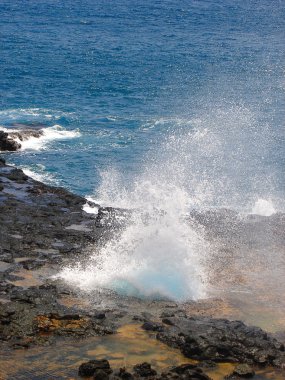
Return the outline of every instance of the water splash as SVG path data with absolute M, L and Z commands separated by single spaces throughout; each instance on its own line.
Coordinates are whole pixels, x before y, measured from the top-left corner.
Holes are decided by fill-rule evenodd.
M 252 214 L 264 216 L 270 216 L 276 213 L 276 210 L 272 201 L 271 200 L 259 199 L 255 202 L 255 203 L 252 209 Z
M 39 137 L 30 137 L 29 139 L 22 141 L 20 141 L 22 150 L 38 150 L 45 149 L 45 148 L 49 142 L 56 140 L 63 140 L 75 138 L 80 136 L 80 134 L 79 130 L 68 131 L 61 126 L 59 125 L 54 125 L 54 126 L 46 128 L 43 129 L 43 135 Z
M 116 233 L 105 245 L 91 255 L 85 264 L 80 263 L 75 267 L 67 267 L 58 275 L 68 282 L 88 291 L 98 288 L 114 289 L 124 294 L 148 297 L 166 297 L 178 300 L 197 299 L 207 296 L 208 275 L 211 270 L 205 263 L 215 249 L 205 238 L 202 228 L 190 222 L 186 217 L 192 209 L 204 209 L 225 207 L 242 209 L 263 195 L 268 199 L 274 186 L 274 176 L 265 176 L 262 170 L 257 170 L 265 160 L 270 139 L 270 131 L 268 125 L 261 125 L 249 109 L 239 106 L 226 109 L 215 109 L 205 115 L 176 123 L 172 119 L 169 126 L 164 118 L 153 123 L 156 128 L 160 124 L 164 129 L 160 143 L 154 146 L 141 168 L 140 173 L 131 179 L 125 177 L 113 168 L 102 174 L 102 182 L 98 193 L 97 202 L 104 205 L 125 208 L 133 211 L 125 228 Z M 164 127 L 168 128 L 167 134 Z
M 80 264 L 74 267 L 64 269 L 60 276 L 69 282 L 79 286 L 84 290 L 92 290 L 96 288 L 111 288 L 122 294 L 155 298 L 167 298 L 180 300 L 201 298 L 206 294 L 203 282 L 203 270 L 201 260 L 208 246 L 202 236 L 191 228 L 183 216 L 188 209 L 189 199 L 186 192 L 173 185 L 167 184 L 158 184 L 148 181 L 136 183 L 133 193 L 128 194 L 126 201 L 132 207 L 133 211 L 125 229 L 116 233 L 110 241 L 101 249 L 99 254 L 95 252 L 89 259 L 86 268 Z

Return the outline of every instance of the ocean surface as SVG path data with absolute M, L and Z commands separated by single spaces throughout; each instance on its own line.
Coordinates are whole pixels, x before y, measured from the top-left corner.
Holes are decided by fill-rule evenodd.
M 227 206 L 249 210 L 259 202 L 265 202 L 265 207 L 277 210 L 284 208 L 284 131 L 285 109 L 284 91 L 285 23 L 285 2 L 278 0 L 243 1 L 227 0 L 174 1 L 170 0 L 145 1 L 127 0 L 110 1 L 44 0 L 1 0 L 0 5 L 0 125 L 10 129 L 20 124 L 48 126 L 44 139 L 27 143 L 21 152 L 5 155 L 9 162 L 23 167 L 45 181 L 63 186 L 77 193 L 99 199 L 109 190 L 107 201 L 118 201 L 118 192 L 128 191 L 146 177 L 146 172 L 152 167 L 147 179 L 157 178 L 163 173 L 166 180 L 178 182 L 197 204 L 208 206 Z
M 225 207 L 237 210 L 242 214 L 256 214 L 270 216 L 285 209 L 285 140 L 285 79 L 284 75 L 285 41 L 285 2 L 280 0 L 203 0 L 195 1 L 151 0 L 85 1 L 71 0 L 1 0 L 0 5 L 0 125 L 7 130 L 24 127 L 45 128 L 42 138 L 25 141 L 21 151 L 4 155 L 9 162 L 23 168 L 29 175 L 48 183 L 63 186 L 102 204 L 135 210 L 126 229 L 91 254 L 88 264 L 64 268 L 58 276 L 86 291 L 102 288 L 114 289 L 125 294 L 154 297 L 159 296 L 180 300 L 204 298 L 212 285 L 207 283 L 212 267 L 205 264 L 217 252 L 217 247 L 205 239 L 204 233 L 191 227 L 183 217 L 192 209 L 212 209 Z M 262 234 L 253 237 L 258 247 L 236 253 L 235 270 L 243 274 L 244 283 L 225 290 L 250 294 L 267 294 L 266 285 L 257 291 L 252 285 L 254 277 L 251 270 L 244 274 L 248 262 L 254 262 L 264 278 L 265 271 L 274 283 L 273 289 L 283 288 L 284 281 L 277 273 L 284 260 L 279 246 L 263 247 Z M 221 272 L 229 264 L 220 257 Z

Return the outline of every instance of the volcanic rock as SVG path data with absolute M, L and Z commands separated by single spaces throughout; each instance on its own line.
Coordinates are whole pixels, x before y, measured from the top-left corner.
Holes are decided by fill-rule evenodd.
M 245 364 L 239 364 L 234 370 L 232 375 L 235 376 L 237 376 L 239 378 L 250 378 L 254 377 L 255 373 L 254 371 L 249 365 Z
M 183 354 L 187 357 L 199 360 L 211 360 L 217 362 L 236 362 L 252 364 L 273 365 L 277 358 L 282 362 L 285 360 L 284 351 L 284 345 L 279 342 L 261 329 L 256 327 L 248 327 L 243 322 L 237 321 L 231 321 L 224 319 L 216 319 L 205 317 L 175 317 L 169 318 L 168 326 L 162 326 L 162 330 L 157 334 L 157 339 L 167 344 L 172 347 L 179 348 Z
M 86 377 L 92 376 L 94 375 L 96 370 L 99 370 L 104 371 L 105 374 L 109 374 L 112 373 L 108 360 L 102 359 L 104 360 L 91 360 L 87 362 L 81 364 L 78 372 L 79 376 Z
M 16 151 L 20 149 L 21 148 L 21 144 L 13 139 L 11 138 L 10 138 L 8 133 L 0 130 L 0 151 Z
M 152 369 L 150 364 L 145 362 L 144 363 L 135 365 L 134 368 L 134 373 L 141 377 L 147 377 L 154 376 L 158 373 L 156 371 Z

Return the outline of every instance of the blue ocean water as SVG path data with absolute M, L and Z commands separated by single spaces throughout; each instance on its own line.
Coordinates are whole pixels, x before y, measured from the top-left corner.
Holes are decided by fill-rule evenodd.
M 281 0 L 143 0 L 94 1 L 90 0 L 26 0 L 1 0 L 0 5 L 0 124 L 6 128 L 18 123 L 42 123 L 49 127 L 59 125 L 69 131 L 77 130 L 81 133 L 70 139 L 51 139 L 40 149 L 28 149 L 5 156 L 10 162 L 33 170 L 50 181 L 83 195 L 95 195 L 102 181 L 102 174 L 117 169 L 126 187 L 149 165 L 155 161 L 159 173 L 158 161 L 178 162 L 178 171 L 183 171 L 185 183 L 197 184 L 197 180 L 191 182 L 193 173 L 207 183 L 214 182 L 211 201 L 226 205 L 243 205 L 260 198 L 274 201 L 275 207 L 282 208 L 285 187 L 284 160 L 285 81 L 284 77 L 285 39 L 285 3 Z M 208 136 L 205 142 L 197 141 L 198 132 Z M 180 153 L 188 158 L 182 165 Z M 168 146 L 175 139 L 175 149 Z

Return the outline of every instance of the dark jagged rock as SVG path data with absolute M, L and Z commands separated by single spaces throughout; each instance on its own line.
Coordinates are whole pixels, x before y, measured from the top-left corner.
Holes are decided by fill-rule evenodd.
M 21 144 L 10 137 L 8 133 L 1 130 L 0 131 L 0 151 L 16 151 L 20 149 L 21 148 Z
M 82 208 L 86 201 L 81 197 L 61 188 L 45 185 L 30 178 L 21 170 L 5 164 L 2 159 L 0 169 L 0 184 L 1 188 L 0 209 L 0 260 L 6 260 L 7 255 L 10 255 L 10 261 L 16 258 L 26 257 L 30 258 L 21 264 L 25 268 L 30 270 L 47 263 L 57 263 L 61 261 L 63 255 L 71 255 L 82 251 L 86 245 L 99 239 L 101 234 L 96 230 L 94 216 L 84 212 Z
M 115 372 L 113 378 L 116 379 L 116 378 L 126 380 L 133 380 L 134 378 L 134 376 L 124 368 L 119 368 L 121 369 L 117 372 Z
M 177 376 L 171 376 L 173 375 L 171 374 L 178 375 L 180 379 L 191 380 L 189 379 L 202 380 L 211 380 L 210 377 L 205 374 L 201 368 L 194 364 L 184 364 L 186 365 L 182 365 L 175 367 L 174 367 L 167 373 L 166 374 L 164 378 L 168 379 L 177 378 Z
M 149 321 L 145 322 L 142 326 L 143 329 L 147 331 L 162 331 L 163 329 L 163 328 L 160 324 Z
M 129 372 L 124 368 L 118 371 L 114 371 L 111 376 L 112 369 L 108 367 L 109 363 L 105 360 L 92 360 L 82 364 L 79 368 L 79 375 L 83 377 L 88 377 L 93 376 L 93 379 L 100 380 L 110 379 L 115 380 L 119 380 L 121 379 L 125 380 L 142 379 L 165 380 L 183 379 L 184 380 L 211 380 L 209 376 L 206 375 L 200 367 L 194 364 L 186 364 L 174 367 L 167 371 L 162 373 L 159 375 L 156 371 L 152 369 L 150 364 L 146 362 L 134 366 L 134 372 L 133 374 Z
M 144 363 L 135 365 L 134 368 L 134 373 L 140 377 L 149 377 L 154 376 L 158 373 L 153 369 L 152 369 L 150 364 L 145 362 Z
M 85 377 L 89 377 L 94 375 L 97 370 L 105 371 L 103 372 L 107 374 L 108 374 L 112 373 L 112 369 L 110 367 L 109 361 L 104 359 L 102 360 L 91 360 L 87 362 L 81 364 L 78 371 L 79 376 Z
M 29 177 L 20 169 L 14 168 L 16 169 L 12 169 L 6 176 L 9 180 L 14 181 L 18 183 L 22 183 L 28 180 Z
M 21 149 L 21 144 L 19 141 L 23 142 L 31 138 L 40 138 L 43 134 L 43 130 L 41 129 L 20 129 L 18 130 L 12 130 L 7 132 L 7 131 L 0 130 L 0 151 L 16 151 L 20 149 Z
M 95 380 L 107 380 L 109 379 L 109 375 L 104 371 L 100 369 L 99 370 L 95 370 L 95 372 L 93 378 Z
M 37 343 L 41 344 L 41 338 L 44 334 L 48 340 L 56 336 L 77 337 L 98 336 L 115 333 L 116 330 L 113 323 L 107 318 L 103 320 L 99 320 L 85 312 L 81 313 L 77 313 L 73 310 L 65 307 L 57 302 L 59 296 L 57 288 L 51 285 L 45 285 L 40 287 L 31 287 L 27 289 L 22 289 L 18 287 L 12 288 L 10 298 L 11 302 L 2 304 L 0 302 L 0 336 L 3 341 L 9 341 L 13 342 L 17 336 L 17 343 L 25 342 L 27 337 L 33 337 L 33 343 Z
M 284 353 L 284 345 L 280 343 L 269 335 L 259 328 L 246 326 L 243 322 L 237 321 L 231 321 L 223 319 L 215 319 L 204 317 L 180 318 L 169 318 L 168 326 L 162 326 L 162 331 L 157 334 L 156 338 L 172 347 L 179 348 L 183 354 L 187 357 L 199 360 L 211 360 L 217 362 L 237 362 L 261 365 L 274 365 L 278 359 L 283 363 L 285 358 Z
M 43 129 L 24 129 L 16 131 L 14 130 L 8 133 L 9 134 L 9 138 L 14 139 L 19 139 L 20 141 L 24 141 L 29 139 L 32 138 L 40 138 L 43 134 Z
M 239 364 L 234 370 L 232 375 L 228 376 L 228 379 L 235 378 L 251 378 L 255 376 L 255 371 L 247 364 Z

